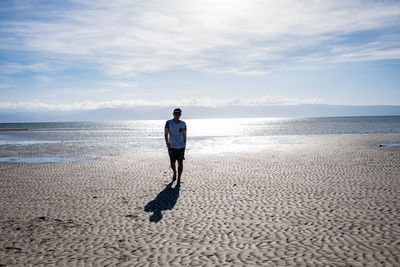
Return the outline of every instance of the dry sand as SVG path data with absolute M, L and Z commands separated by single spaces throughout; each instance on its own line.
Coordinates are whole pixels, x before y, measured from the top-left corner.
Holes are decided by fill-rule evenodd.
M 77 265 L 120 266 L 171 265 L 179 266 L 216 265 L 280 266 L 305 265 L 362 266 L 400 265 L 400 147 L 379 147 L 380 143 L 387 141 L 400 143 L 400 136 L 341 136 L 313 137 L 310 143 L 278 147 L 255 153 L 204 155 L 187 153 L 182 186 L 170 185 L 171 177 L 166 153 L 103 157 L 93 162 L 43 163 L 38 164 L 0 163 L 0 265 Z M 2 150 L 0 156 L 15 155 L 15 151 Z

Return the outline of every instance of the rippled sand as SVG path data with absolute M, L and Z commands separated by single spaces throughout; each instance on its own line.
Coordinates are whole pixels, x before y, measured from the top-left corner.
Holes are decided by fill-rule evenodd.
M 0 163 L 0 265 L 26 265 L 30 264 L 139 266 L 154 263 L 162 265 L 247 265 L 251 266 L 326 265 L 342 266 L 355 265 L 400 265 L 400 147 L 378 146 L 384 142 L 400 143 L 400 136 L 344 136 L 314 137 L 310 143 L 278 147 L 259 153 L 205 155 L 187 154 L 182 185 L 171 184 L 167 153 L 104 157 L 92 162 L 42 163 L 36 164 Z M 2 156 L 10 156 L 3 149 Z

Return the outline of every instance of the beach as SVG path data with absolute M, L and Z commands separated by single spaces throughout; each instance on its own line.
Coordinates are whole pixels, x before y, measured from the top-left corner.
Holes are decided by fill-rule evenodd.
M 50 163 L 28 163 L 0 162 L 0 266 L 53 265 L 140 266 L 155 265 L 193 266 L 208 265 L 285 266 L 320 265 L 345 266 L 381 265 L 400 266 L 400 147 L 392 144 L 400 144 L 400 135 L 320 135 L 307 138 L 309 142 L 266 148 L 261 151 L 234 153 L 187 153 L 181 184 L 171 183 L 172 176 L 166 151 L 147 153 L 134 153 L 100 157 L 93 161 Z M 27 152 L 24 147 L 11 146 L 0 151 L 1 158 L 25 154 L 35 155 L 34 147 Z

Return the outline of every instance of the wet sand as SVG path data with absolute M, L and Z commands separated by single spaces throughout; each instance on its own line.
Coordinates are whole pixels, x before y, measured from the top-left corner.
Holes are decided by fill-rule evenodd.
M 172 173 L 168 167 L 168 153 L 125 155 L 105 157 L 89 162 L 37 163 L 0 163 L 0 265 L 96 265 L 141 266 L 153 263 L 161 265 L 240 265 L 257 266 L 332 265 L 336 266 L 387 265 L 400 266 L 400 147 L 380 145 L 386 143 L 400 143 L 400 135 L 381 136 L 338 136 L 314 137 L 310 143 L 270 148 L 262 152 L 234 154 L 215 154 L 203 155 L 187 152 L 182 185 L 171 184 Z M 14 156 L 21 147 L 0 151 L 1 157 Z

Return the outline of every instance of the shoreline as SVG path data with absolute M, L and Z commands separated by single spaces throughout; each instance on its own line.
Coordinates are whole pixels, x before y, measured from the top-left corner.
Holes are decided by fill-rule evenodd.
M 26 131 L 30 129 L 27 128 L 0 128 L 0 131 Z

